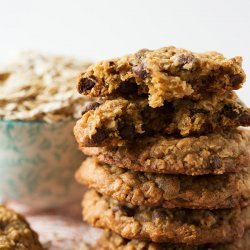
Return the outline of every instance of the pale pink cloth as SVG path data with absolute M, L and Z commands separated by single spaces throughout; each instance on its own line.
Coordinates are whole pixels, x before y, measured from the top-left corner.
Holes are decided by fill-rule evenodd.
M 81 214 L 81 210 L 80 203 L 65 206 L 65 209 L 44 211 L 36 211 L 28 210 L 19 204 L 12 202 L 8 204 L 8 206 L 18 212 L 22 213 L 26 218 L 29 222 L 33 230 L 35 230 L 39 235 L 40 242 L 44 245 L 46 249 L 51 250 L 83 250 L 87 249 L 85 243 L 93 245 L 96 241 L 100 234 L 100 230 L 91 227 L 82 221 Z

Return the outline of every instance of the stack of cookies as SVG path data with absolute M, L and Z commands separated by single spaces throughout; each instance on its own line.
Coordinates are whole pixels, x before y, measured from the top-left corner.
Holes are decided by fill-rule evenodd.
M 233 91 L 240 88 L 245 80 L 245 75 L 241 66 L 242 60 L 240 56 L 228 59 L 216 52 L 196 53 L 173 47 L 166 47 L 154 51 L 145 49 L 123 57 L 98 63 L 89 67 L 80 77 L 78 83 L 78 91 L 83 95 L 102 98 L 100 102 L 94 102 L 84 109 L 83 115 L 74 128 L 76 138 L 82 151 L 92 157 L 85 160 L 76 174 L 77 181 L 91 188 L 86 194 L 83 201 L 83 214 L 86 221 L 96 227 L 107 229 L 97 246 L 98 249 L 250 249 L 250 210 L 250 152 L 249 148 L 250 132 L 246 129 L 237 127 L 250 126 L 250 112 Z

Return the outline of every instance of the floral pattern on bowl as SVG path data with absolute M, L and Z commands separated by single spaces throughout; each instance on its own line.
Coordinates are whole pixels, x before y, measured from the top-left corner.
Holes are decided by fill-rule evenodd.
M 68 203 L 81 197 L 83 190 L 74 180 L 74 174 L 85 156 L 79 151 L 72 132 L 75 121 L 68 121 L 49 124 L 44 122 L 8 121 L 1 120 L 0 123 L 0 174 L 1 178 L 0 185 L 0 201 L 4 202 L 11 199 L 16 200 L 36 208 L 51 208 L 58 207 L 64 204 Z

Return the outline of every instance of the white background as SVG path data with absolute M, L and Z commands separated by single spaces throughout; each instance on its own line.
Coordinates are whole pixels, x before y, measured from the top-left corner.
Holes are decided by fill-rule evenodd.
M 173 45 L 199 52 L 211 50 L 216 50 L 223 53 L 229 57 L 241 54 L 244 58 L 244 67 L 247 73 L 250 74 L 250 0 L 244 0 L 136 0 L 92 0 L 86 1 L 82 0 L 0 0 L 0 60 L 3 61 L 14 53 L 21 50 L 34 49 L 50 53 L 71 55 L 83 58 L 95 60 L 118 56 L 144 48 L 152 49 L 168 45 Z M 243 89 L 239 93 L 243 100 L 250 106 L 250 84 L 246 83 Z

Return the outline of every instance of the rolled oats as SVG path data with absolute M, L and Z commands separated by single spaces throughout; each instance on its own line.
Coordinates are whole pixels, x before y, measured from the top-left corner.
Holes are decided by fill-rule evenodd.
M 76 92 L 75 87 L 76 79 L 80 72 L 90 65 L 86 62 L 62 56 L 50 56 L 41 54 L 34 52 L 23 52 L 15 60 L 0 68 L 0 119 L 9 120 L 42 120 L 50 123 L 75 118 L 80 118 L 82 107 L 88 100 Z

